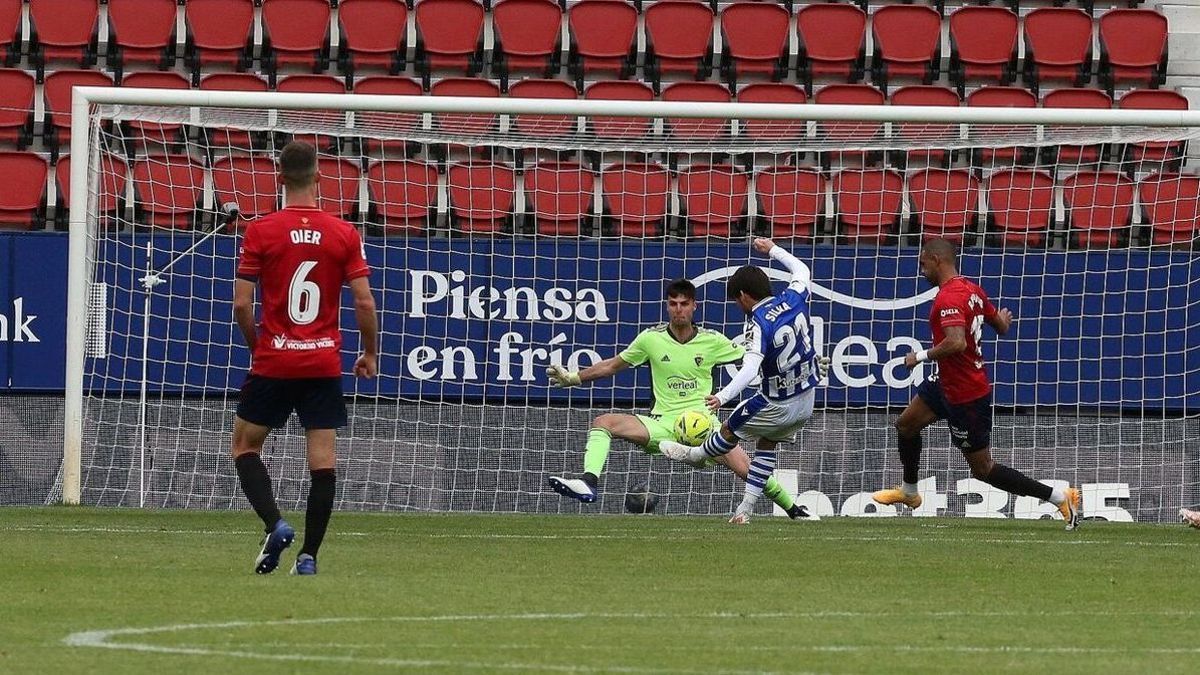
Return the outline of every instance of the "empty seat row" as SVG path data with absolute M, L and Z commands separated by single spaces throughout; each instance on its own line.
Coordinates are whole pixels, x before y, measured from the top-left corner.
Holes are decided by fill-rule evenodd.
M 704 79 L 717 67 L 728 84 L 751 75 L 779 80 L 791 72 L 791 16 L 780 4 L 736 2 L 716 13 L 710 4 L 696 0 L 661 0 L 648 6 L 640 25 L 635 6 L 623 0 L 584 0 L 567 11 L 569 70 L 580 88 L 587 73 L 628 78 L 637 67 L 638 29 L 643 30 L 645 75 L 656 87 L 664 74 Z M 868 14 L 852 4 L 813 4 L 799 9 L 794 22 L 800 51 L 795 55 L 797 76 L 811 92 L 813 78 L 829 76 L 857 82 L 864 75 Z M 561 68 L 563 11 L 556 0 L 499 0 L 493 10 L 492 75 L 505 80 L 513 70 L 555 76 Z M 874 51 L 870 67 L 875 83 L 884 88 L 897 77 L 912 77 L 931 84 L 941 73 L 941 15 L 927 6 L 889 4 L 870 17 Z M 484 69 L 485 7 L 476 0 L 419 0 L 414 9 L 416 68 L 427 83 L 431 72 L 448 70 L 474 76 Z M 1155 10 L 1115 9 L 1101 15 L 1097 31 L 1101 53 L 1096 73 L 1109 91 L 1120 81 L 1155 87 L 1166 79 L 1167 18 Z M 950 75 L 962 90 L 968 80 L 982 79 L 1008 85 L 1016 79 L 1019 16 L 1005 8 L 966 6 L 950 15 Z M 359 68 L 381 69 L 397 75 L 406 65 L 409 11 L 403 0 L 344 0 L 337 13 L 338 67 L 349 80 Z M 1092 79 L 1092 18 L 1081 9 L 1037 8 L 1024 18 L 1025 83 L 1035 89 L 1045 80 L 1067 80 L 1080 87 Z M 273 80 L 280 65 L 324 71 L 331 62 L 331 9 L 326 0 L 263 0 L 259 55 L 263 69 Z M 202 70 L 250 68 L 256 55 L 253 0 L 192 0 L 185 5 L 185 61 L 197 82 Z M 170 68 L 176 61 L 176 4 L 174 0 L 116 0 L 108 2 L 108 65 L 118 76 L 128 67 Z M 67 60 L 88 68 L 97 62 L 99 1 L 30 0 L 29 55 L 40 79 L 47 62 Z M 20 0 L 0 0 L 0 40 L 7 40 L 9 65 L 14 64 L 20 39 Z M 714 62 L 713 27 L 718 26 L 722 45 L 720 63 Z
M 676 171 L 648 163 L 614 164 L 596 173 L 574 162 L 540 163 L 522 175 L 500 162 L 453 163 L 443 178 L 434 165 L 412 160 L 374 161 L 365 172 L 348 159 L 320 158 L 319 206 L 343 218 L 376 223 L 385 234 L 422 235 L 429 231 L 440 209 L 446 209 L 453 232 L 480 235 L 532 232 L 550 236 L 590 235 L 588 223 L 600 218 L 604 234 L 641 237 L 671 235 L 723 238 L 745 234 L 752 226 L 775 237 L 810 238 L 830 224 L 840 238 L 853 243 L 883 243 L 906 231 L 961 241 L 979 232 L 981 215 L 986 218 L 985 233 L 997 244 L 1042 247 L 1054 228 L 1058 192 L 1073 246 L 1108 247 L 1130 244 L 1136 207 L 1149 231 L 1148 244 L 1190 245 L 1200 233 L 1200 175 L 1158 173 L 1136 182 L 1116 171 L 1082 171 L 1056 184 L 1049 171 L 1006 169 L 982 179 L 968 170 L 929 168 L 908 173 L 881 169 L 847 170 L 829 174 L 808 167 L 774 166 L 750 175 L 731 165 L 699 165 Z M 186 155 L 157 155 L 128 163 L 115 156 L 103 156 L 96 209 L 107 218 L 120 217 L 131 189 L 135 223 L 176 229 L 193 227 L 210 204 L 236 202 L 247 219 L 279 208 L 275 162 L 267 156 L 221 157 L 209 169 Z M 0 153 L 0 175 L 11 185 L 0 201 L 0 222 L 9 227 L 30 227 L 44 205 L 48 163 L 33 153 Z M 60 217 L 69 198 L 69 156 L 56 166 Z M 522 212 L 530 217 L 528 231 L 515 218 Z M 211 180 L 213 195 L 206 197 L 206 179 Z M 359 197 L 365 187 L 366 208 Z

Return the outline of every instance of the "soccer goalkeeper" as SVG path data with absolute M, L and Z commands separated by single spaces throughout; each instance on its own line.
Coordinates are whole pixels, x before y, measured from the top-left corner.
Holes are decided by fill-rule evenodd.
M 632 442 L 649 454 L 658 454 L 660 441 L 675 440 L 674 427 L 676 418 L 685 411 L 699 411 L 711 417 L 713 430 L 719 428 L 720 422 L 705 408 L 705 398 L 713 392 L 713 368 L 742 359 L 745 350 L 720 333 L 697 326 L 692 320 L 696 308 L 695 287 L 688 279 L 670 281 L 666 289 L 666 304 L 669 322 L 642 331 L 626 349 L 616 356 L 577 372 L 568 372 L 559 365 L 546 369 L 552 385 L 568 387 L 613 375 L 630 367 L 646 363 L 650 365 L 655 404 L 649 415 L 608 413 L 597 416 L 588 434 L 582 477 L 550 476 L 547 482 L 559 494 L 587 503 L 595 502 L 599 480 L 614 437 Z M 795 504 L 793 497 L 772 476 L 763 491 L 793 519 L 810 517 L 805 507 Z M 745 481 L 749 469 L 749 457 L 739 446 L 717 460 Z

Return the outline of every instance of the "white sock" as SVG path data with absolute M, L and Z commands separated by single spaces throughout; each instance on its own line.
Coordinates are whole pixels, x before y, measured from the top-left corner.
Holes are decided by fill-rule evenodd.
M 918 486 L 914 483 L 902 482 L 902 491 L 905 495 L 909 496 L 918 494 Z
M 748 493 L 745 494 L 741 503 L 735 512 L 743 512 L 752 513 L 758 498 L 758 495 Z
M 1059 487 L 1053 487 L 1049 501 L 1057 506 L 1062 504 L 1068 499 L 1063 488 Z

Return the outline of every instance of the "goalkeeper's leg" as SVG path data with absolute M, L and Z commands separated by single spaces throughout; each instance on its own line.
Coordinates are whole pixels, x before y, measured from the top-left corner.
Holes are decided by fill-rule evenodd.
M 547 479 L 551 487 L 561 495 L 587 503 L 595 501 L 598 491 L 598 480 L 603 470 L 614 437 L 630 441 L 641 446 L 648 445 L 651 435 L 642 417 L 628 414 L 607 413 L 597 417 L 588 433 L 588 439 L 585 447 L 584 472 L 580 477 L 562 476 L 551 476 Z

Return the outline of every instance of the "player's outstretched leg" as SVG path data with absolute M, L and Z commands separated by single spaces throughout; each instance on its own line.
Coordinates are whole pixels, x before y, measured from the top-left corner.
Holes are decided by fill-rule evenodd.
M 728 454 L 737 446 L 737 440 L 726 422 L 717 433 L 711 433 L 701 446 L 689 446 L 673 441 L 662 441 L 659 445 L 659 449 L 665 457 L 699 467 L 709 460 Z
M 1015 495 L 1036 497 L 1041 500 L 1050 502 L 1057 506 L 1065 522 L 1065 530 L 1073 530 L 1078 526 L 1081 516 L 1081 500 L 1079 491 L 1074 488 L 1054 488 L 1026 476 L 1017 470 L 992 460 L 989 447 L 965 454 L 971 468 L 973 477 L 997 488 Z
M 780 484 L 773 474 L 764 485 L 763 494 L 768 497 L 786 513 L 792 520 L 820 520 L 819 516 L 815 514 L 810 514 L 806 507 L 795 503 L 794 497 Z M 728 454 L 715 460 L 724 464 L 743 481 L 748 477 L 750 462 L 748 454 L 739 446 Z
M 586 503 L 595 502 L 598 492 L 598 479 L 603 470 L 612 442 L 612 433 L 601 424 L 607 424 L 614 415 L 609 414 L 599 416 L 588 433 L 588 439 L 585 447 L 584 472 L 580 477 L 571 477 L 563 475 L 553 475 L 548 477 L 548 482 L 552 489 L 560 495 Z

